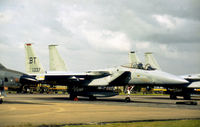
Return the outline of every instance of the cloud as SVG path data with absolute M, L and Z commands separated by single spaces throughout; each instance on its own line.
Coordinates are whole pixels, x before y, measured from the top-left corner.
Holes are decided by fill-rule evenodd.
M 85 31 L 83 32 L 87 39 L 89 44 L 90 44 L 97 49 L 106 50 L 114 50 L 123 51 L 127 52 L 130 51 L 131 46 L 130 42 L 131 43 L 127 36 L 123 33 L 119 32 L 114 32 L 107 30 L 104 30 L 100 31 Z
M 0 1 L 0 50 L 0 61 L 13 68 L 24 70 L 24 51 L 23 46 L 25 42 L 29 42 L 34 43 L 35 49 L 43 65 L 48 71 L 48 44 L 52 44 L 52 43 L 60 45 L 60 53 L 63 57 L 65 61 L 70 65 L 67 67 L 71 70 L 75 70 L 79 71 L 88 69 L 92 66 L 97 69 L 113 65 L 119 65 L 128 62 L 128 51 L 133 50 L 138 51 L 139 57 L 143 57 L 143 53 L 149 51 L 154 52 L 159 63 L 161 63 L 165 70 L 169 70 L 169 72 L 178 73 L 192 72 L 196 73 L 200 72 L 198 67 L 200 63 L 199 59 L 200 43 L 200 20 L 199 11 L 200 7 L 197 0 L 175 0 L 161 1 L 157 0 L 149 2 L 148 0 L 133 1 L 127 0 L 109 1 L 105 0 L 81 1 L 53 1 L 49 2 L 48 0 L 40 1 L 39 0 L 29 1 L 23 0 L 19 2 L 6 0 L 7 1 Z M 13 58 L 14 54 L 19 54 L 19 58 Z M 180 67 L 180 69 L 176 70 L 176 66 Z M 18 61 L 16 65 L 14 61 Z M 185 70 L 182 68 L 190 68 Z M 195 56 L 190 58 L 189 56 Z
M 150 42 L 136 42 L 135 46 L 136 44 L 136 49 L 139 50 L 149 50 L 150 46 Z
M 0 24 L 3 24 L 8 23 L 12 21 L 13 15 L 11 11 L 8 11 L 4 12 L 0 12 Z
M 170 16 L 166 15 L 153 15 L 153 19 L 154 17 L 156 19 L 159 24 L 160 22 L 160 25 L 169 29 L 174 29 L 176 27 L 178 20 L 177 18 L 174 18 Z

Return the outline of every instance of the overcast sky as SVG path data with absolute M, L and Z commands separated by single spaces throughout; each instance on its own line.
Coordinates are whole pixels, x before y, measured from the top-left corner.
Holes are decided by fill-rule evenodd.
M 163 70 L 175 74 L 200 73 L 200 0 L 111 0 L 26 0 L 0 0 L 0 62 L 7 67 L 20 71 L 25 72 L 25 58 L 24 43 L 32 43 L 39 58 L 45 69 L 49 70 L 48 51 L 48 44 L 58 44 L 58 49 L 67 66 L 70 71 L 80 71 L 105 68 L 120 65 L 128 62 L 128 52 L 132 50 L 136 51 L 141 61 L 144 61 L 144 52 L 153 52 L 155 57 Z

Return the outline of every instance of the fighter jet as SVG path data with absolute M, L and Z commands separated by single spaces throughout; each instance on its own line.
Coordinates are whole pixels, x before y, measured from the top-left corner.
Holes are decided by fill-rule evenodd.
M 9 69 L 8 69 L 4 66 L 1 64 L 0 65 L 0 103 L 3 103 L 3 99 L 5 95 L 4 88 L 5 87 L 7 87 L 13 89 L 19 89 L 23 87 L 23 85 L 27 84 L 31 84 L 36 82 L 35 78 L 28 75 L 24 73 L 17 71 Z
M 78 97 L 76 96 L 86 96 L 91 98 L 92 99 L 103 96 L 113 96 L 119 94 L 114 91 L 109 89 L 109 91 L 107 88 L 113 86 L 137 85 L 146 85 L 167 86 L 183 86 L 189 84 L 189 82 L 183 78 L 161 71 L 157 70 L 151 71 L 153 70 L 147 70 L 140 68 L 133 68 L 124 66 L 119 66 L 111 68 L 104 69 L 98 70 L 92 70 L 85 72 L 77 73 L 76 71 L 75 73 L 69 72 L 49 72 L 43 73 L 45 72 L 40 70 L 42 70 L 41 65 L 37 56 L 33 52 L 32 45 L 30 44 L 25 44 L 26 54 L 26 66 L 27 72 L 28 72 L 36 77 L 38 77 L 38 75 L 43 77 L 42 82 L 45 83 L 52 84 L 56 85 L 59 84 L 67 85 L 68 87 L 68 93 L 70 94 L 70 98 L 73 99 Z M 102 88 L 106 88 L 107 89 L 100 89 Z

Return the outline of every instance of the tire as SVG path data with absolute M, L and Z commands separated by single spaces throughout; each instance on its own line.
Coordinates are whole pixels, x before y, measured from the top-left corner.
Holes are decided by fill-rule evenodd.
M 71 100 L 75 100 L 73 99 L 77 98 L 77 95 L 71 94 L 70 95 L 69 99 Z
M 131 101 L 130 97 L 126 97 L 125 100 L 126 104 L 127 103 Z
M 187 94 L 183 96 L 184 100 L 191 100 L 191 98 L 190 94 Z
M 90 95 L 89 100 L 93 101 L 97 99 L 95 98 L 97 97 L 91 96 Z
M 170 94 L 170 99 L 175 99 L 173 100 L 177 99 L 177 96 L 175 94 Z
M 3 102 L 3 99 L 1 97 L 0 99 L 0 104 L 4 103 Z

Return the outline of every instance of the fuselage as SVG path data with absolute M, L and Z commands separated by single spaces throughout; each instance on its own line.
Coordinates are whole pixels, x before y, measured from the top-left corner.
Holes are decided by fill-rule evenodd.
M 149 85 L 162 86 L 175 87 L 173 86 L 179 87 L 183 87 L 188 85 L 189 83 L 188 81 L 181 77 L 165 72 L 158 70 L 147 70 L 131 68 L 127 67 L 120 66 L 118 67 L 108 69 L 113 73 L 118 70 L 121 71 L 125 71 L 130 72 L 130 77 L 128 83 L 128 85 Z
M 1 84 L 2 84 L 7 87 L 10 87 L 17 88 L 21 86 L 20 81 L 21 76 L 25 75 L 23 73 L 8 69 L 4 68 L 5 69 L 0 69 L 0 76 Z
M 31 84 L 36 82 L 36 79 L 33 77 L 21 72 L 5 68 L 3 65 L 0 65 L 0 87 L 18 88 L 25 84 Z
M 115 86 L 136 85 L 152 85 L 156 86 L 177 87 L 183 87 L 188 86 L 189 82 L 183 78 L 169 73 L 158 70 L 150 70 L 138 69 L 120 66 L 116 67 L 110 68 L 105 69 L 93 70 L 86 72 L 81 73 L 63 72 L 51 72 L 44 74 L 44 83 L 58 85 L 68 85 L 84 87 L 91 86 L 95 87 L 102 86 Z M 40 75 L 35 76 L 39 78 Z

